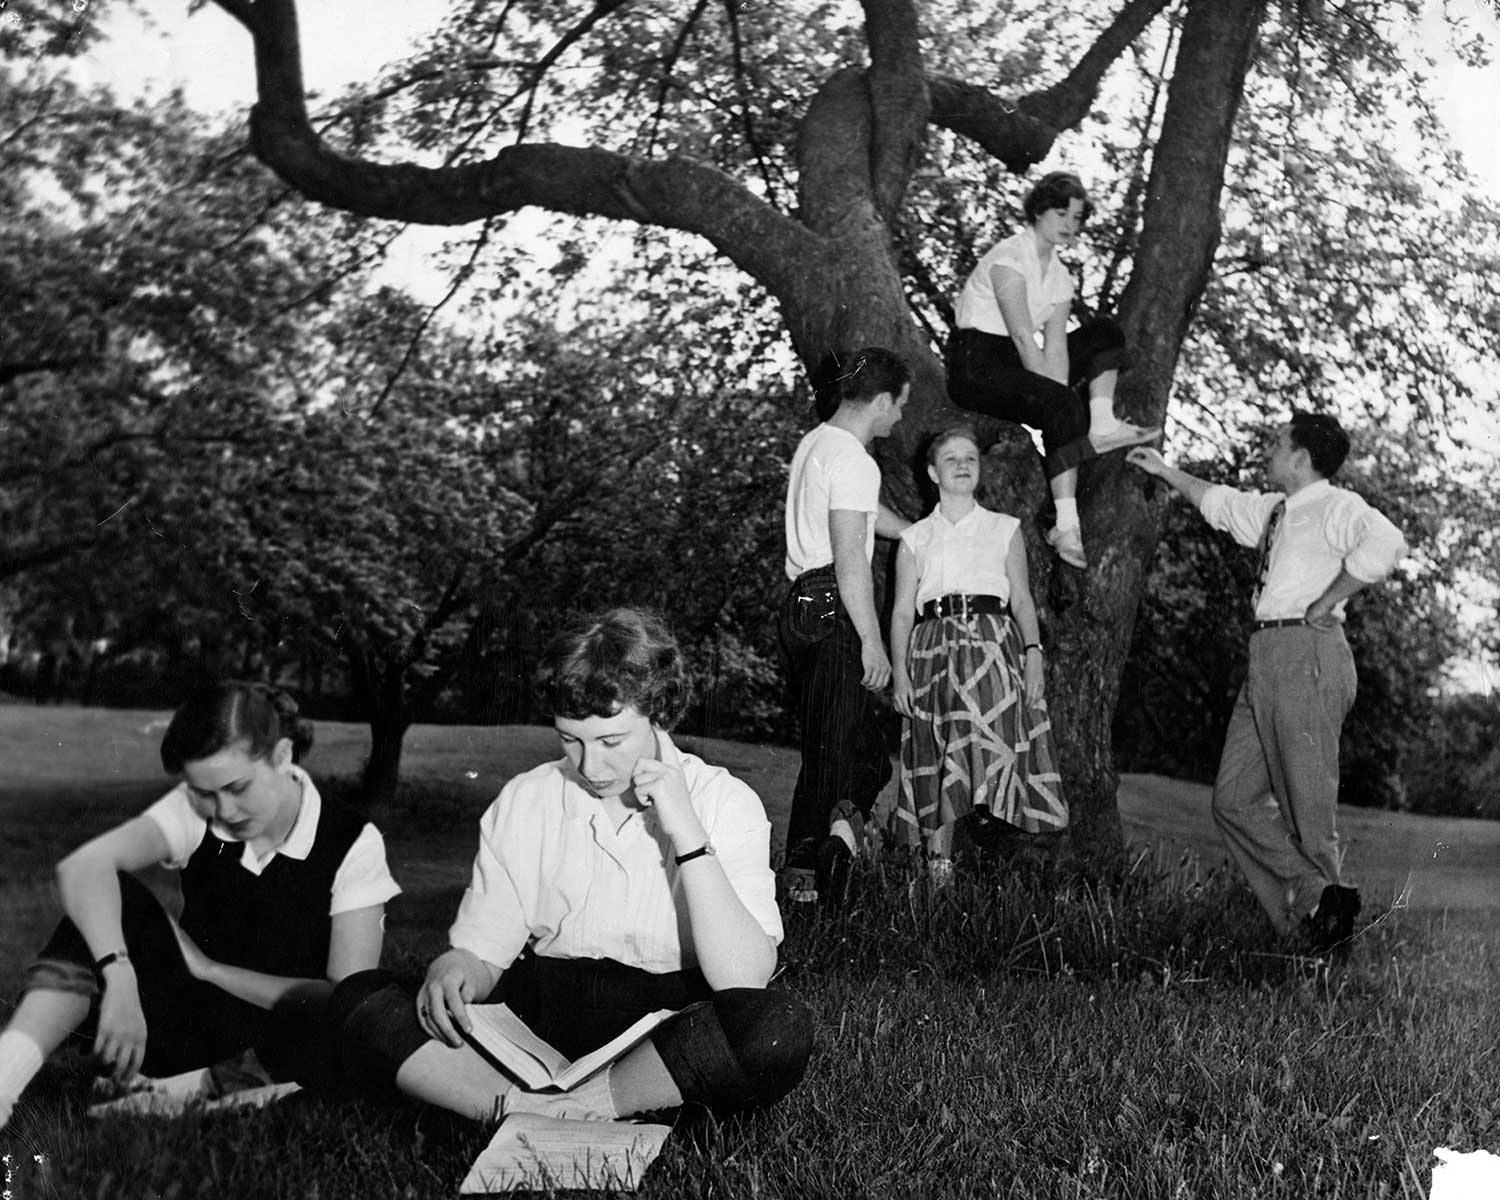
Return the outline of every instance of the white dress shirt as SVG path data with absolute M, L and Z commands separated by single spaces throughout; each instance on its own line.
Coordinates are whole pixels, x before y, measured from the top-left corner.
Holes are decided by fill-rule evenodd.
M 1302 618 L 1311 604 L 1322 595 L 1343 570 L 1367 584 L 1379 581 L 1391 572 L 1407 548 L 1398 528 L 1358 495 L 1320 479 L 1290 495 L 1238 491 L 1222 484 L 1210 487 L 1201 500 L 1200 512 L 1212 527 L 1227 532 L 1245 547 L 1259 544 L 1272 512 L 1283 499 L 1286 506 L 1270 548 L 1265 586 L 1261 590 L 1254 613 L 1257 621 Z M 1342 621 L 1345 607 L 1341 600 L 1333 614 Z
M 382 836 L 373 824 L 366 823 L 346 854 L 335 875 L 330 898 L 330 915 L 384 903 L 402 891 L 388 870 Z M 181 870 L 207 836 L 210 823 L 194 809 L 184 782 L 156 801 L 144 814 L 156 824 L 166 839 L 170 855 L 163 865 Z M 240 866 L 258 877 L 276 856 L 283 855 L 302 862 L 313 848 L 321 813 L 321 796 L 309 776 L 298 766 L 290 768 L 301 789 L 301 803 L 291 830 L 280 845 L 258 856 L 248 842 L 242 844 Z M 215 823 L 214 834 L 224 841 L 235 841 L 229 832 Z
M 866 512 L 866 561 L 873 559 L 875 515 L 878 511 L 881 477 L 878 465 L 857 436 L 846 430 L 824 423 L 802 437 L 790 467 L 785 511 L 786 575 L 791 581 L 807 571 L 833 564 L 828 515 L 833 509 Z
M 919 612 L 928 601 L 953 593 L 994 595 L 1008 603 L 1010 591 L 1006 562 L 1011 540 L 1020 527 L 1015 517 L 985 509 L 978 504 L 955 523 L 943 515 L 940 507 L 902 532 L 899 539 L 915 555 L 918 573 L 916 607 Z
M 673 846 L 660 830 L 652 808 L 632 813 L 618 831 L 598 800 L 585 789 L 566 758 L 539 766 L 509 781 L 480 820 L 480 843 L 470 883 L 449 933 L 450 944 L 504 970 L 529 942 L 538 956 L 560 958 L 606 958 L 659 974 L 696 965 Z M 769 936 L 779 944 L 783 933 L 769 862 L 770 825 L 756 792 L 726 771 L 677 749 L 665 732 L 657 731 L 660 760 L 683 770 L 693 807 L 737 896 Z
M 1073 279 L 1054 251 L 1044 269 L 1039 259 L 1034 232 L 1028 227 L 992 247 L 981 259 L 969 276 L 961 292 L 956 307 L 955 318 L 958 328 L 975 328 L 1001 337 L 1009 334 L 992 282 L 991 271 L 996 265 L 1016 270 L 1025 282 L 1027 305 L 1034 329 L 1039 333 L 1058 305 L 1069 305 L 1075 292 Z

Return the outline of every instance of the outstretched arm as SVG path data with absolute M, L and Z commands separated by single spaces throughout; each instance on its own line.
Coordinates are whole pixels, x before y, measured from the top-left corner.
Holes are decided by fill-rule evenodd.
M 1148 473 L 1164 480 L 1196 506 L 1200 506 L 1204 497 L 1212 485 L 1206 481 L 1169 465 L 1158 451 L 1149 447 L 1135 447 L 1126 454 L 1126 461 Z
M 912 523 L 895 512 L 882 502 L 878 506 L 875 521 L 875 533 L 880 537 L 895 540 Z

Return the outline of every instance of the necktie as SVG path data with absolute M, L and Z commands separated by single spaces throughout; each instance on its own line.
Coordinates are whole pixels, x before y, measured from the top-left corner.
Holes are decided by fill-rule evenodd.
M 1274 507 L 1269 517 L 1261 543 L 1256 586 L 1252 598 L 1252 609 L 1258 606 L 1259 599 L 1268 581 L 1271 549 L 1286 507 L 1286 502 L 1283 497 Z

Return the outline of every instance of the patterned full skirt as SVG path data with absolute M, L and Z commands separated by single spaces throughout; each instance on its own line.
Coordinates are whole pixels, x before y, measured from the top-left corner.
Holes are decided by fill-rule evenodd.
M 1068 824 L 1068 815 L 1051 743 L 1051 725 L 1044 700 L 1028 705 L 1024 689 L 1024 646 L 1018 626 L 1007 614 L 984 614 L 923 620 L 916 625 L 911 639 L 908 664 L 913 686 L 915 716 L 903 723 L 898 828 L 903 839 L 915 845 L 978 808 L 1027 832 L 1059 831 Z

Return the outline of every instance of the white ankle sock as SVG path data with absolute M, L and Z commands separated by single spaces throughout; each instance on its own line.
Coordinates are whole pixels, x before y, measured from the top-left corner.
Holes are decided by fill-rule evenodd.
M 843 817 L 833 821 L 830 826 L 830 836 L 838 837 L 847 845 L 851 853 L 857 856 L 858 848 L 855 834 L 851 822 Z
M 559 1093 L 529 1091 L 518 1087 L 503 1097 L 503 1113 L 532 1113 L 554 1118 L 580 1120 L 614 1120 L 618 1117 L 609 1081 L 611 1068 L 605 1068 L 574 1087 L 571 1091 Z
M 1114 412 L 1112 396 L 1091 396 L 1089 401 L 1090 411 L 1090 427 L 1089 432 L 1091 436 L 1111 433 L 1122 424 Z
M 1056 524 L 1057 529 L 1077 528 L 1081 527 L 1076 498 L 1054 499 L 1057 519 Z
M 0 1096 L 18 1100 L 22 1092 L 39 1070 L 45 1057 L 39 1045 L 28 1035 L 16 1030 L 5 1030 L 0 1036 Z

